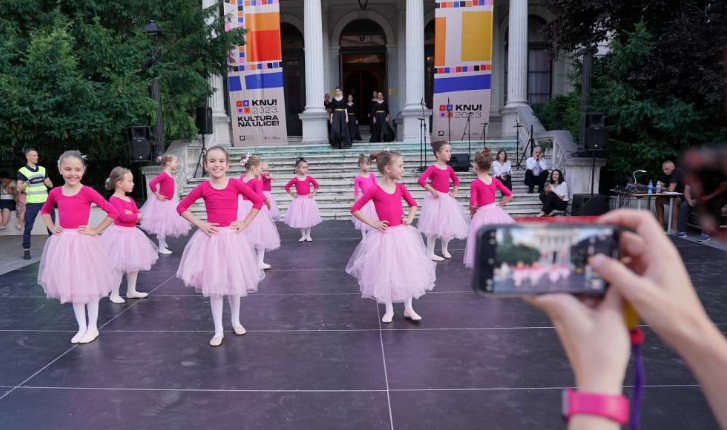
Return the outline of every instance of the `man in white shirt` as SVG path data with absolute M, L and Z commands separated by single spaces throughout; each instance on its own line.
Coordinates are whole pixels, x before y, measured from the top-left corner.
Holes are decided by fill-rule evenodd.
M 542 148 L 535 146 L 532 156 L 526 160 L 526 169 L 524 182 L 528 187 L 528 193 L 531 194 L 534 192 L 534 186 L 538 185 L 538 193 L 541 193 L 543 186 L 547 179 L 549 174 L 547 164 L 543 156 Z

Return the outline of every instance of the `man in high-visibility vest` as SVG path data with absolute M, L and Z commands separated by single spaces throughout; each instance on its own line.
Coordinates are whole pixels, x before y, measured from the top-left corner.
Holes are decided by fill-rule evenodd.
M 18 192 L 24 192 L 26 196 L 25 226 L 23 234 L 23 244 L 24 253 L 23 258 L 27 260 L 31 258 L 30 252 L 31 242 L 31 234 L 36 218 L 47 199 L 48 195 L 48 189 L 54 187 L 45 168 L 37 164 L 39 156 L 37 150 L 28 147 L 25 152 L 27 164 L 18 171 L 17 180 L 17 188 Z M 51 215 L 55 223 L 54 211 Z M 52 234 L 49 230 L 48 235 Z

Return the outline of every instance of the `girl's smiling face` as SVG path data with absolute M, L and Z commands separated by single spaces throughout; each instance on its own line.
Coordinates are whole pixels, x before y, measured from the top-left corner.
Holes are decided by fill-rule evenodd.
M 65 157 L 58 168 L 66 184 L 71 186 L 79 184 L 81 181 L 85 172 L 85 166 L 82 160 L 75 157 Z
M 229 163 L 227 154 L 221 150 L 217 149 L 212 150 L 207 152 L 205 163 L 205 169 L 209 172 L 211 177 L 217 179 L 225 177 L 226 173 L 229 169 Z

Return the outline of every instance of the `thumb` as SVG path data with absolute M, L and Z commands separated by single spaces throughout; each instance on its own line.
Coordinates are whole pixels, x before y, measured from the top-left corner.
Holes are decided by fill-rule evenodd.
M 591 258 L 589 262 L 594 271 L 600 275 L 605 280 L 624 298 L 635 306 L 650 300 L 658 293 L 658 287 L 649 280 L 642 277 L 636 274 L 619 261 L 601 254 L 598 254 Z

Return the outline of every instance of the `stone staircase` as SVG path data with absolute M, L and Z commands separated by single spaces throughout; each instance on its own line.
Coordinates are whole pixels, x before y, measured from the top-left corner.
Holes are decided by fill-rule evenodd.
M 333 150 L 327 145 L 293 145 L 265 147 L 230 148 L 231 167 L 228 173 L 229 177 L 238 177 L 245 171 L 239 164 L 240 159 L 248 152 L 262 157 L 270 166 L 271 173 L 275 178 L 273 185 L 273 193 L 283 215 L 292 199 L 282 187 L 294 176 L 293 168 L 295 157 L 304 156 L 309 161 L 309 174 L 319 182 L 320 189 L 316 199 L 323 218 L 327 220 L 350 220 L 350 208 L 354 202 L 353 193 L 353 179 L 358 173 L 357 161 L 359 154 L 385 149 L 397 150 L 403 154 L 405 163 L 405 173 L 401 182 L 405 184 L 420 205 L 426 193 L 416 182 L 420 174 L 416 170 L 420 163 L 420 144 L 390 142 L 386 144 L 354 143 L 353 149 L 341 150 Z M 527 189 L 523 184 L 524 170 L 514 170 L 513 175 L 513 191 L 515 196 L 505 210 L 514 216 L 526 216 L 538 214 L 541 205 L 537 194 L 527 194 Z M 458 198 L 463 207 L 467 208 L 469 200 L 469 185 L 476 177 L 473 171 L 468 172 L 457 172 L 461 182 Z M 494 153 L 500 148 L 505 148 L 513 161 L 515 150 L 515 140 L 488 140 L 487 145 Z M 198 177 L 189 180 L 181 191 L 182 198 L 206 178 Z M 468 142 L 454 142 L 452 153 L 466 153 L 468 149 Z M 200 200 L 191 208 L 198 217 L 205 218 L 204 203 Z M 471 157 L 482 147 L 480 143 L 472 145 Z M 427 155 L 427 165 L 434 162 L 433 156 L 430 151 Z M 377 178 L 381 175 L 376 170 Z

